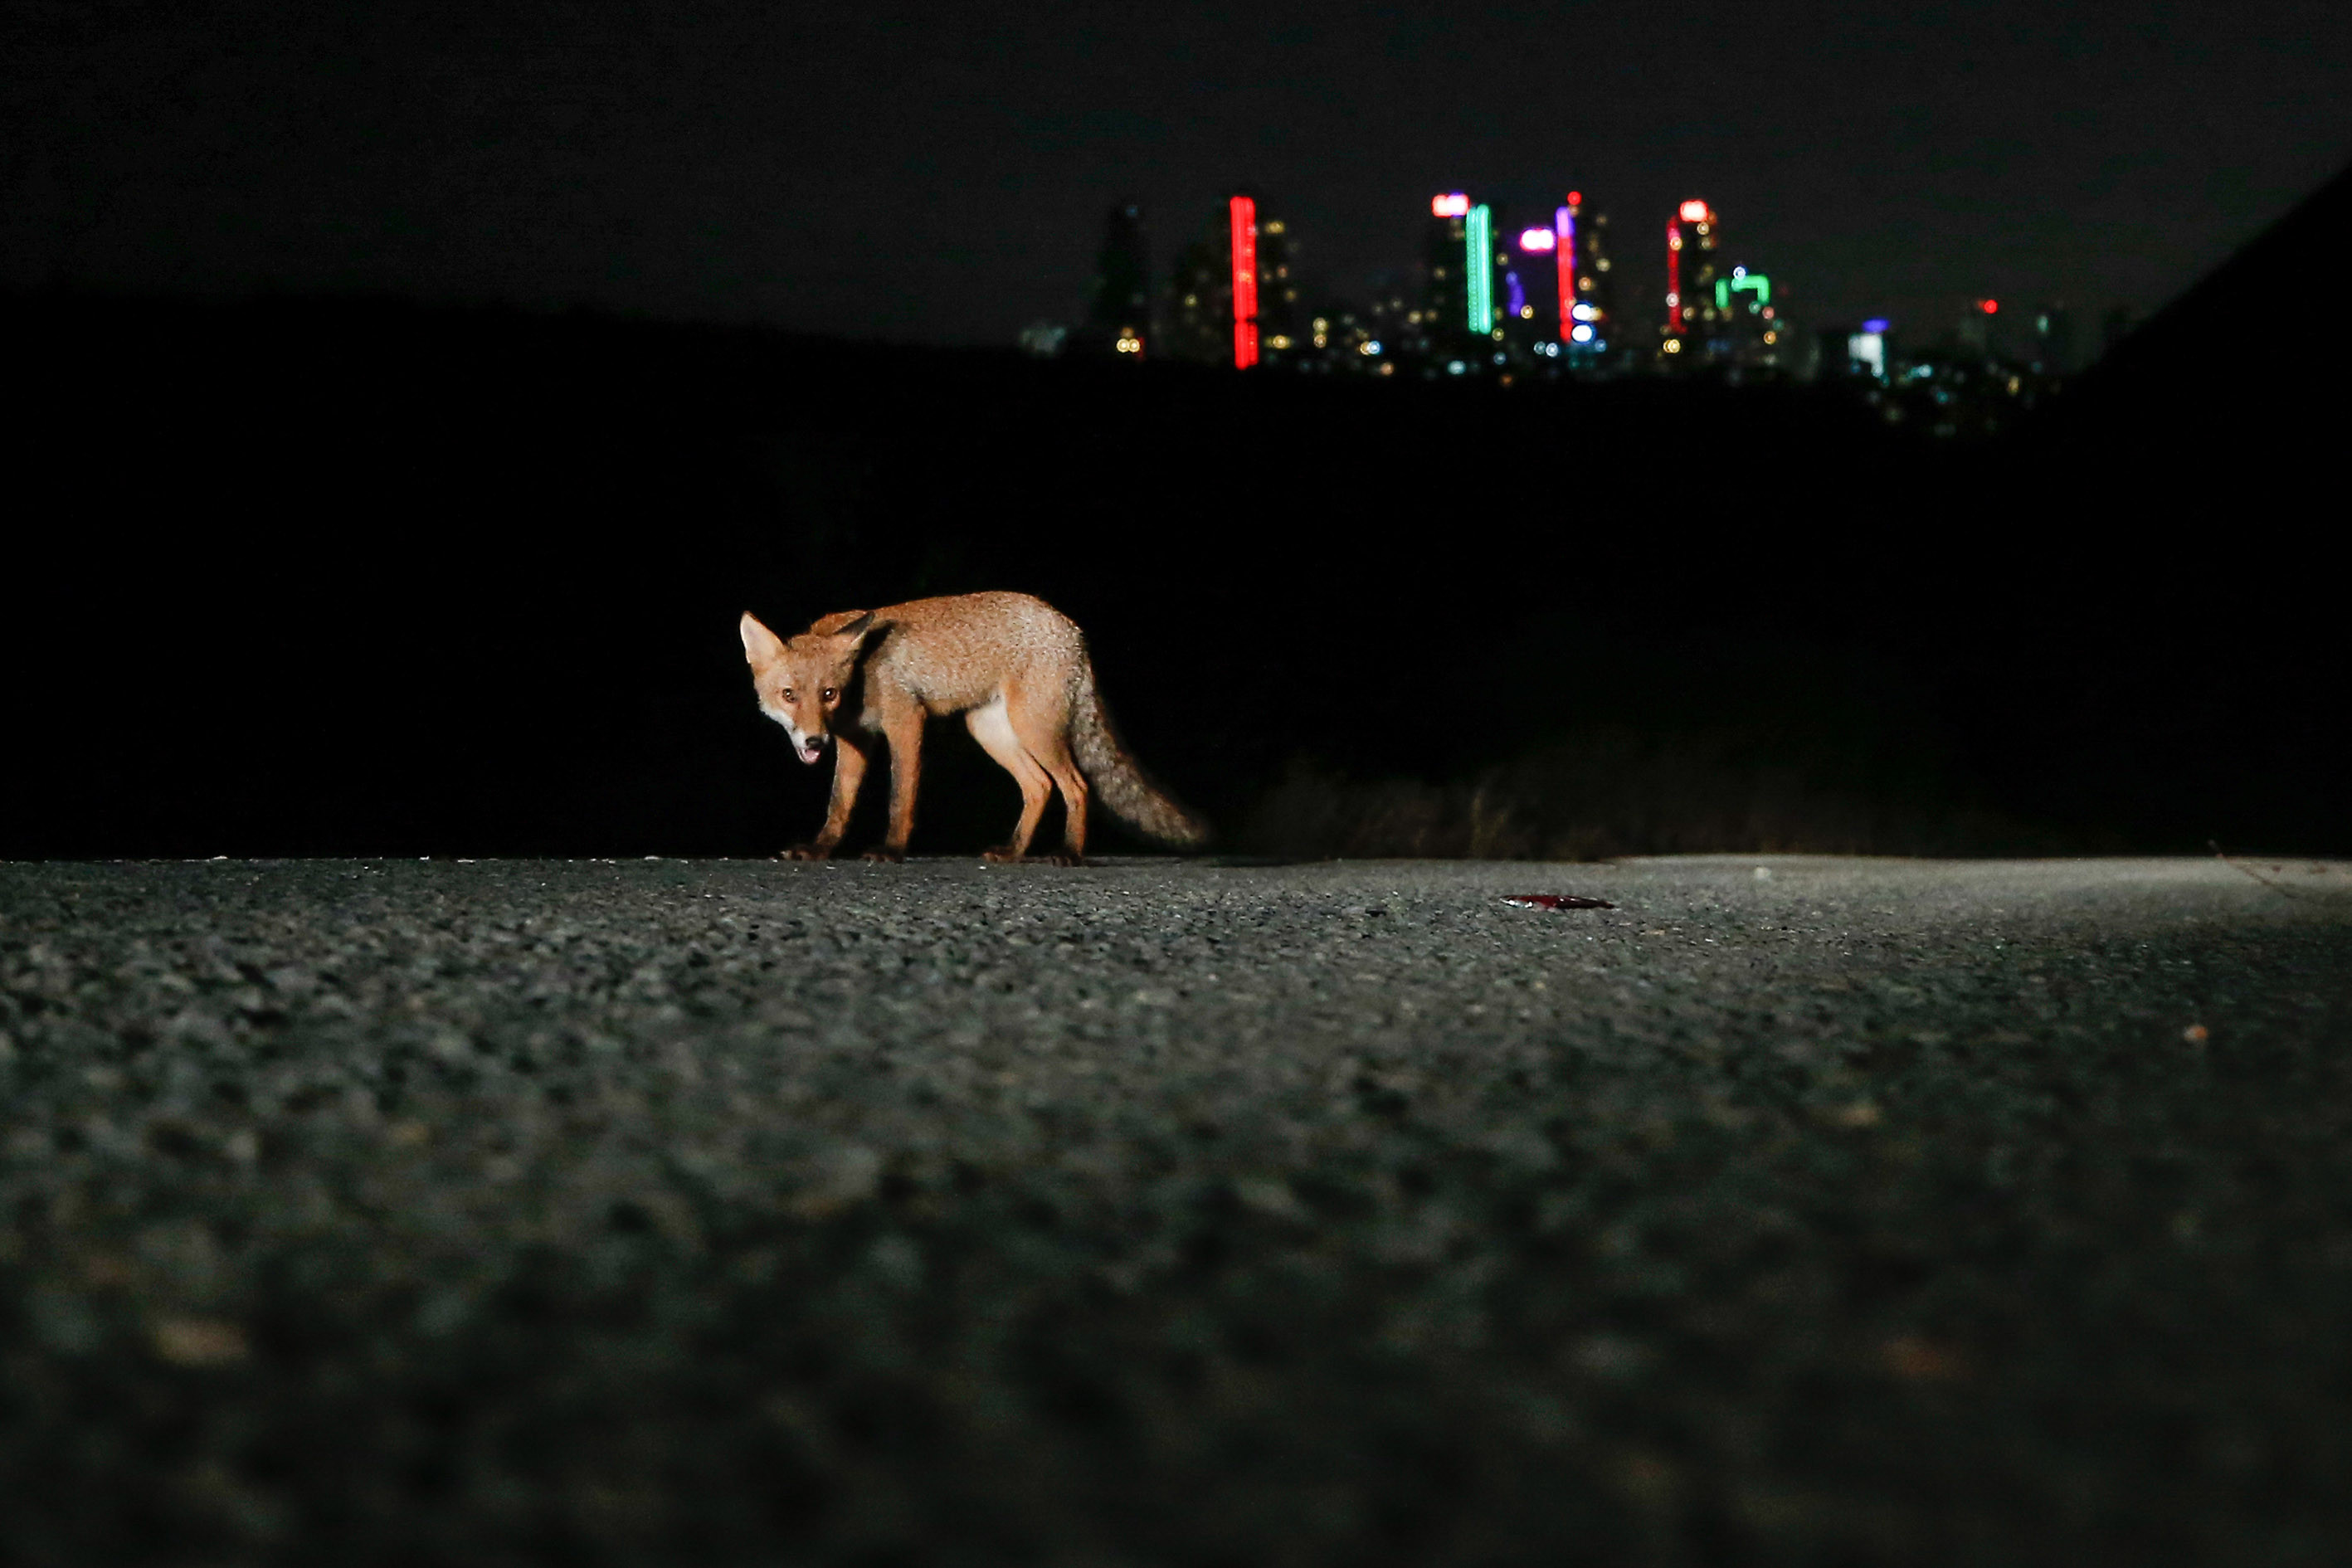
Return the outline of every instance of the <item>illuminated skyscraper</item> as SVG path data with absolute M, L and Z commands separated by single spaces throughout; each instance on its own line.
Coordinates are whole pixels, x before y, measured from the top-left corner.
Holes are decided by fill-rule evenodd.
M 1484 338 L 1494 327 L 1495 249 L 1491 209 L 1486 204 L 1476 204 L 1465 214 L 1464 251 L 1465 323 L 1471 336 Z
M 1555 268 L 1559 292 L 1557 317 L 1559 337 L 1574 359 L 1590 360 L 1607 354 L 1617 333 L 1613 263 L 1608 253 L 1608 216 L 1587 203 L 1581 191 L 1570 191 L 1553 216 L 1556 237 Z
M 1286 219 L 1260 216 L 1255 246 L 1260 353 L 1264 362 L 1275 365 L 1297 353 L 1307 334 L 1301 319 L 1295 237 Z
M 1287 222 L 1266 215 L 1257 196 L 1246 191 L 1234 193 L 1220 206 L 1213 231 L 1181 250 L 1171 279 L 1164 335 L 1170 354 L 1182 360 L 1243 368 L 1278 363 L 1302 342 L 1296 326 L 1298 288 L 1292 272 L 1292 247 Z
M 1230 297 L 1233 326 L 1233 362 L 1237 370 L 1256 366 L 1259 357 L 1257 226 L 1255 199 L 1247 195 L 1236 195 L 1229 199 L 1229 235 Z
M 1093 291 L 1082 340 L 1084 349 L 1140 360 L 1154 334 L 1150 319 L 1149 252 L 1139 205 L 1130 202 L 1118 205 L 1108 214 L 1103 242 L 1098 252 Z
M 1673 357 L 1708 357 L 1712 330 L 1718 319 L 1714 296 L 1719 269 L 1717 254 L 1720 240 L 1720 216 L 1702 199 L 1682 201 L 1667 230 L 1667 286 L 1665 320 L 1662 329 L 1662 353 Z
M 1467 274 L 1465 245 L 1470 202 L 1466 195 L 1448 192 L 1433 197 L 1423 248 L 1425 287 L 1417 320 L 1408 322 L 1413 332 L 1413 350 L 1439 360 L 1459 353 L 1467 335 Z

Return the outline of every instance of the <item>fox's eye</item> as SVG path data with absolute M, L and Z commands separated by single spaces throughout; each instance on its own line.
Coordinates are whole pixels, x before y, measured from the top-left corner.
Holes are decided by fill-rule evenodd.
M 822 695 L 824 700 L 828 702 L 835 701 L 838 694 L 836 689 L 828 688 L 823 690 Z
M 782 700 L 788 704 L 796 701 L 795 694 L 792 689 L 786 688 L 782 692 Z

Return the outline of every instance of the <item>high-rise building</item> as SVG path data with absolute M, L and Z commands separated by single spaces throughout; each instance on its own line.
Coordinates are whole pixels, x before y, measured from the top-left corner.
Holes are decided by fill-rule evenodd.
M 1589 364 L 1609 354 L 1617 326 L 1613 264 L 1608 253 L 1608 216 L 1587 204 L 1581 191 L 1570 191 L 1565 205 L 1555 210 L 1553 225 L 1556 237 L 1555 263 L 1558 293 L 1556 316 L 1559 338 L 1572 360 Z
M 1259 363 L 1259 321 L 1256 209 L 1255 198 L 1245 194 L 1236 194 L 1228 201 L 1228 234 L 1229 294 L 1233 329 L 1233 362 L 1236 369 L 1250 369 Z
M 1717 361 L 1746 369 L 1777 369 L 1795 363 L 1794 344 L 1787 331 L 1768 276 L 1737 265 L 1715 279 L 1708 342 L 1710 355 Z
M 1240 190 L 1220 205 L 1213 229 L 1178 252 L 1166 307 L 1164 335 L 1170 355 L 1182 360 L 1244 368 L 1279 363 L 1297 351 L 1304 340 L 1297 323 L 1299 286 L 1294 275 L 1294 249 L 1287 222 L 1267 216 L 1255 193 Z
M 1258 306 L 1262 357 L 1267 364 L 1280 364 L 1301 353 L 1307 334 L 1299 308 L 1300 284 L 1297 273 L 1297 250 L 1294 234 L 1286 219 L 1261 216 L 1255 245 Z
M 1171 286 L 1164 313 L 1163 339 L 1171 357 L 1203 364 L 1231 363 L 1232 278 L 1228 258 L 1229 236 L 1223 221 L 1213 236 L 1193 239 L 1180 250 L 1171 276 Z
M 1713 294 L 1720 268 L 1717 257 L 1721 237 L 1720 216 L 1701 198 L 1683 200 L 1667 229 L 1667 286 L 1665 321 L 1662 328 L 1661 352 L 1685 363 L 1715 357 L 1711 342 L 1718 318 Z
M 1469 292 L 1466 244 L 1471 202 L 1465 193 L 1446 193 L 1433 196 L 1423 242 L 1424 287 L 1417 319 L 1408 322 L 1413 333 L 1410 345 L 1412 352 L 1439 363 L 1451 356 L 1458 357 L 1468 336 L 1467 318 Z
M 1128 201 L 1113 207 L 1107 216 L 1103 241 L 1097 254 L 1093 290 L 1080 342 L 1086 351 L 1108 353 L 1140 361 L 1154 335 L 1151 322 L 1149 249 L 1139 205 Z

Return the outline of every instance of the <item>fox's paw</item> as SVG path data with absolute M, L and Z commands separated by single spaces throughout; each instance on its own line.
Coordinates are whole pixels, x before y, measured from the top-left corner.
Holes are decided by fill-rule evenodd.
M 789 847 L 781 853 L 780 858 L 797 861 L 829 859 L 833 852 L 830 846 L 813 844 L 804 844 Z
M 983 861 L 997 864 L 1048 865 L 1061 867 L 1084 867 L 1087 863 L 1083 857 L 1066 853 L 1032 855 L 1019 853 L 1007 847 L 989 850 L 983 853 Z
M 903 851 L 886 847 L 881 847 L 866 851 L 863 858 L 866 861 L 878 863 L 899 863 L 904 861 L 905 856 Z

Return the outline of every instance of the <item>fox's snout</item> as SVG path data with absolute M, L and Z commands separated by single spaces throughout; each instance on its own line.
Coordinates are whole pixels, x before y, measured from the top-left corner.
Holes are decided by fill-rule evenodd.
M 795 733 L 793 737 L 796 752 L 802 761 L 807 764 L 814 764 L 821 761 L 829 740 L 828 736 L 823 733 L 803 735 Z

